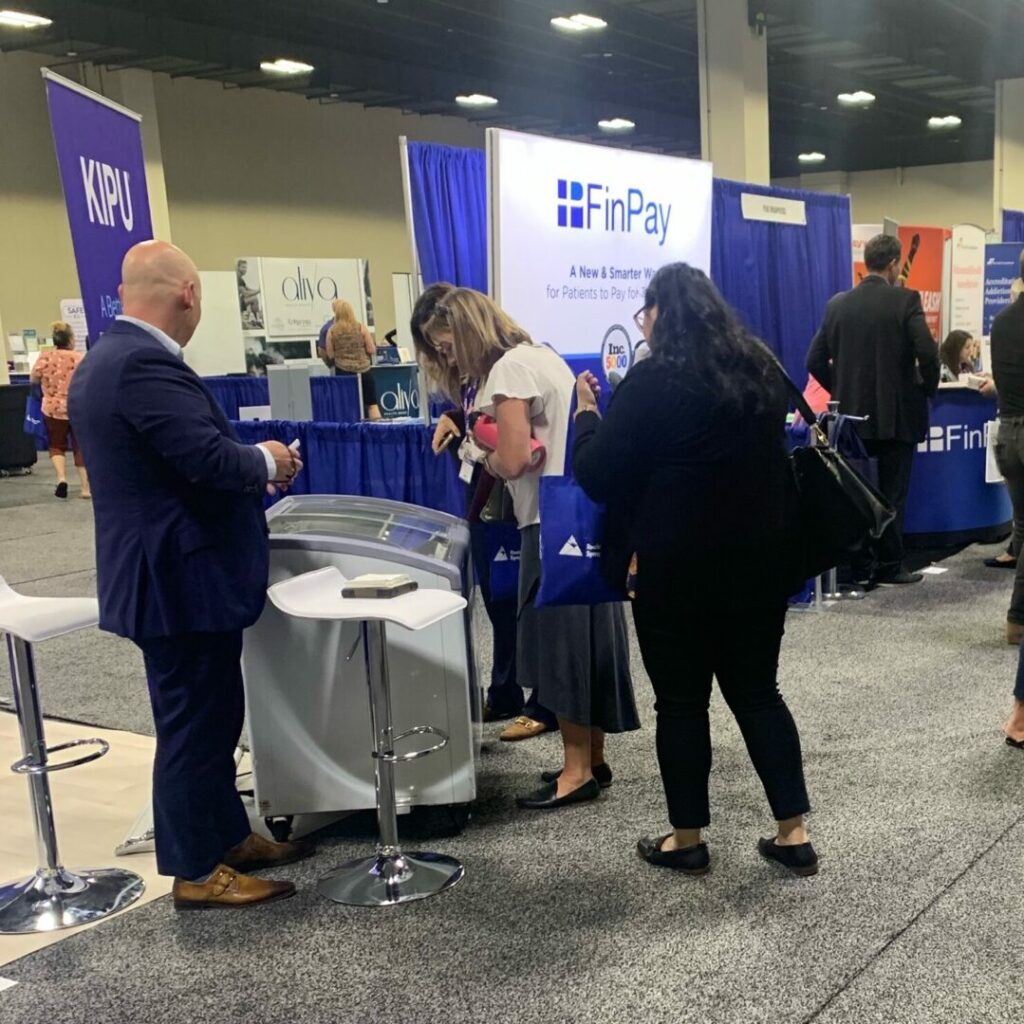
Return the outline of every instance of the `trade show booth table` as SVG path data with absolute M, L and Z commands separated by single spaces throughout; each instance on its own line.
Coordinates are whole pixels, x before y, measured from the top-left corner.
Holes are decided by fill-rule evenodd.
M 429 445 L 432 429 L 418 422 L 392 423 L 329 423 L 270 420 L 266 421 L 238 421 L 233 424 L 243 442 L 253 444 L 266 440 L 277 440 L 287 445 L 298 439 L 305 470 L 296 478 L 293 494 L 345 494 L 388 499 L 463 516 L 465 509 L 465 487 L 458 479 L 455 459 L 434 455 Z
M 321 422 L 358 423 L 361 419 L 359 384 L 356 377 L 321 376 L 309 379 L 314 421 Z M 265 377 L 233 376 L 204 377 L 203 381 L 230 420 L 238 420 L 241 408 L 266 406 L 270 404 L 268 381 Z
M 1003 482 L 986 483 L 986 462 L 990 430 L 995 428 L 996 402 L 961 384 L 942 384 L 931 404 L 929 436 L 916 453 L 905 518 L 904 530 L 910 543 L 918 546 L 993 541 L 1003 538 L 1009 531 L 1012 523 L 1012 507 Z

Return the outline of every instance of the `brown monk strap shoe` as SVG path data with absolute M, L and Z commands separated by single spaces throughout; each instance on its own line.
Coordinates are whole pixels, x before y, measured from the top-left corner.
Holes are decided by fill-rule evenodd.
M 230 909 L 265 903 L 290 897 L 295 893 L 295 886 L 290 882 L 261 879 L 240 873 L 220 863 L 205 882 L 194 882 L 178 878 L 174 880 L 172 893 L 176 910 Z
M 534 737 L 548 731 L 549 727 L 544 723 L 525 716 L 520 715 L 500 734 L 499 739 L 508 742 L 519 741 Z
M 239 872 L 246 873 L 269 868 L 277 867 L 296 862 L 310 856 L 314 851 L 313 844 L 303 841 L 275 842 L 255 833 L 251 833 L 243 842 L 230 849 L 223 855 L 222 863 Z

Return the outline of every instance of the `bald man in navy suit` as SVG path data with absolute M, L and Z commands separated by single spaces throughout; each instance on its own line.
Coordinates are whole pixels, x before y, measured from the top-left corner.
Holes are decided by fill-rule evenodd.
M 293 895 L 293 884 L 251 877 L 246 872 L 291 862 L 311 852 L 305 843 L 273 843 L 253 833 L 235 785 L 234 753 L 245 715 L 240 659 L 243 630 L 258 619 L 265 601 L 268 565 L 267 529 L 261 501 L 266 489 L 286 488 L 302 466 L 295 453 L 276 441 L 250 446 L 241 444 L 220 407 L 181 355 L 201 317 L 201 282 L 193 261 L 169 243 L 152 241 L 133 246 L 124 259 L 120 292 L 124 312 L 95 343 L 76 372 L 68 402 L 93 480 L 100 628 L 133 640 L 143 653 L 157 739 L 152 791 L 158 870 L 175 878 L 173 896 L 178 909 L 243 907 Z

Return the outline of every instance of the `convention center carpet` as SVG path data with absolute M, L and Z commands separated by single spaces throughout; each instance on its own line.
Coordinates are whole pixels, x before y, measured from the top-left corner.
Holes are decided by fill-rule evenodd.
M 315 895 L 314 881 L 335 863 L 370 852 L 373 826 L 352 818 L 323 839 L 315 858 L 281 871 L 300 886 L 295 899 L 247 912 L 178 915 L 164 898 L 4 966 L 0 976 L 17 984 L 0 992 L 0 1019 L 30 1024 L 158 1021 L 162 1024 L 241 1020 L 267 1024 L 513 1022 L 520 1024 L 657 1022 L 870 1024 L 1016 1021 L 1021 1003 L 1020 950 L 1024 945 L 1023 754 L 1004 746 L 1000 726 L 1010 703 L 1017 651 L 1004 644 L 1003 627 L 1012 574 L 983 568 L 981 558 L 996 549 L 973 547 L 942 563 L 949 570 L 908 589 L 873 592 L 864 602 L 789 616 L 779 675 L 802 734 L 814 813 L 809 824 L 823 867 L 813 880 L 788 877 L 756 856 L 756 838 L 773 830 L 767 806 L 734 723 L 717 694 L 713 702 L 712 873 L 696 880 L 647 866 L 635 857 L 636 838 L 668 829 L 654 751 L 654 722 L 649 685 L 634 651 L 635 683 L 645 728 L 607 746 L 616 781 L 599 801 L 556 813 L 522 813 L 513 800 L 559 759 L 554 735 L 516 744 L 488 743 L 474 818 L 460 835 L 417 835 L 417 845 L 463 859 L 466 879 L 443 896 L 386 912 L 343 908 Z M 0 573 L 26 593 L 75 595 L 95 592 L 89 506 L 75 497 L 58 504 L 43 466 L 33 477 L 0 481 Z M 37 660 L 44 707 L 52 715 L 140 733 L 151 733 L 140 660 L 130 644 L 93 632 L 42 646 Z M 744 621 L 734 621 L 736 643 L 743 643 Z M 139 808 L 124 807 L 125 830 Z M 10 693 L 4 670 L 0 694 Z

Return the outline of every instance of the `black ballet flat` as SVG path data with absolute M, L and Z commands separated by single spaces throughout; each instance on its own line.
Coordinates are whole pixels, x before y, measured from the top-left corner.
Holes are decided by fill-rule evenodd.
M 710 859 L 707 845 L 703 842 L 685 849 L 665 851 L 661 848 L 664 842 L 670 837 L 671 833 L 658 838 L 644 837 L 637 842 L 637 854 L 650 864 L 675 870 L 688 875 L 697 876 L 707 874 L 710 868 Z
M 774 839 L 763 839 L 758 840 L 758 848 L 760 853 L 764 858 L 774 861 L 798 876 L 805 877 L 815 875 L 819 869 L 819 861 L 812 845 L 808 843 L 789 846 L 779 846 Z
M 592 772 L 601 789 L 607 789 L 612 785 L 613 777 L 613 773 L 607 763 L 603 763 L 592 768 Z M 555 771 L 545 771 L 541 773 L 541 779 L 546 783 L 557 782 L 562 773 L 562 769 Z
M 1005 736 L 1005 744 L 1010 747 L 1017 749 L 1024 750 L 1024 740 L 1015 740 L 1008 736 Z
M 984 565 L 989 568 L 1008 569 L 1016 569 L 1017 563 L 1016 559 L 1006 560 L 999 559 L 998 557 L 984 559 Z
M 598 798 L 600 794 L 600 787 L 596 780 L 592 778 L 576 789 L 562 797 L 557 797 L 557 783 L 550 783 L 532 794 L 515 799 L 518 807 L 525 809 L 554 809 L 578 803 L 590 801 Z

